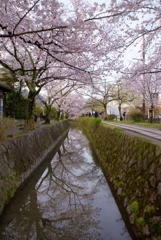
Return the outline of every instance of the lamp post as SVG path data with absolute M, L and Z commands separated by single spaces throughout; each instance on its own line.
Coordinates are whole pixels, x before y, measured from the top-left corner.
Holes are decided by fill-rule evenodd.
M 142 110 L 145 117 L 145 76 L 143 72 L 143 103 Z M 144 73 L 145 61 L 145 43 L 144 34 L 143 37 L 143 45 L 142 52 L 143 66 L 143 71 Z
M 156 92 L 157 93 L 152 93 L 150 94 L 151 104 L 151 109 L 149 110 L 150 114 L 149 119 L 151 124 L 152 122 L 153 124 L 154 114 L 154 105 L 158 99 L 158 93 Z
M 142 96 L 143 94 L 142 105 L 142 112 L 145 116 L 145 78 L 144 73 L 142 77 L 143 81 L 143 91 Z M 143 66 L 144 64 L 144 59 L 138 59 L 134 58 L 132 59 L 143 61 Z
M 142 75 L 143 83 L 143 92 L 142 95 L 143 93 L 142 108 L 142 112 L 144 115 L 145 117 L 145 77 L 144 73 L 145 61 L 145 41 L 144 36 L 143 34 L 143 38 L 142 53 L 142 59 L 133 58 L 133 59 L 142 61 L 143 63 L 143 77 Z

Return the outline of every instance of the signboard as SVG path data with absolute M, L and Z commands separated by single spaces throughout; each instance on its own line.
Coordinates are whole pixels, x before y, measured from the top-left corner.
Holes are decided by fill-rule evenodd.
M 3 100 L 4 99 L 0 98 L 0 118 L 4 117 L 3 116 Z

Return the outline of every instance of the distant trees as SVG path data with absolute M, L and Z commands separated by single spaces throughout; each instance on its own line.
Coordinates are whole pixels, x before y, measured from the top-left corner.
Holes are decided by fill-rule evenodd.
M 130 92 L 126 91 L 126 87 L 123 84 L 122 81 L 118 80 L 114 86 L 113 91 L 113 96 L 114 100 L 118 103 L 118 108 L 120 119 L 121 122 L 123 119 L 122 114 L 123 116 L 122 111 L 122 106 L 124 103 L 128 103 L 133 101 L 136 97 L 137 96 L 133 94 L 135 93 L 128 93 Z
M 44 91 L 42 96 L 42 98 L 40 94 L 39 97 L 44 105 L 45 107 L 45 112 L 46 114 L 45 119 L 45 123 L 48 124 L 50 123 L 50 115 L 52 108 L 52 106 L 57 105 L 57 120 L 59 121 L 61 110 L 60 112 L 60 107 L 65 100 L 66 102 L 66 98 L 70 93 L 70 92 L 74 90 L 74 84 L 64 80 L 65 81 L 55 81 L 54 83 L 52 82 L 49 83 L 44 86 Z M 58 103 L 59 101 L 59 105 Z
M 125 80 L 124 81 L 126 85 L 126 91 L 128 88 L 128 91 L 136 95 L 141 96 L 142 100 L 142 111 L 145 116 L 145 109 L 146 111 L 145 102 L 148 105 L 150 117 L 150 121 L 152 122 L 153 120 L 154 112 L 154 108 L 158 105 L 160 104 L 160 100 L 159 96 L 161 88 L 160 89 L 161 83 L 161 74 L 160 72 L 156 73 L 150 73 L 146 74 L 140 73 L 139 66 L 141 67 L 138 63 L 134 66 L 133 67 L 133 71 L 135 71 L 135 73 L 133 76 L 131 75 L 126 76 Z M 145 64 L 145 68 L 148 68 L 147 64 L 146 66 Z
M 110 1 L 109 5 L 95 3 L 91 5 L 84 1 L 72 1 L 70 15 L 63 5 L 56 0 L 40 0 L 30 1 L 14 0 L 16 1 L 6 0 L 1 2 L 0 11 L 1 16 L 0 23 L 0 65 L 8 71 L 9 75 L 18 80 L 16 83 L 20 91 L 25 87 L 28 91 L 28 118 L 32 118 L 35 98 L 49 82 L 69 80 L 76 84 L 88 85 L 96 88 L 96 80 L 107 78 L 109 71 L 113 77 L 117 73 L 119 79 L 124 79 L 128 76 L 130 84 L 134 82 L 137 89 L 142 81 L 149 83 L 149 79 L 157 79 L 158 86 L 160 85 L 159 76 L 161 69 L 160 64 L 161 60 L 160 53 L 161 47 L 160 40 L 160 31 L 161 27 L 160 16 L 160 0 L 151 1 L 147 0 Z M 137 46 L 142 40 L 143 37 L 145 40 L 144 48 L 137 48 L 137 54 L 146 55 L 146 60 L 139 64 L 135 64 L 135 68 L 131 63 L 131 56 L 127 61 L 125 57 L 129 47 Z M 102 105 L 106 114 L 105 106 L 109 100 L 105 100 L 106 96 L 103 95 L 98 98 Z M 160 90 L 154 87 L 150 90 L 153 95 Z M 148 95 L 152 105 L 154 105 L 154 99 Z M 144 97 L 149 89 L 145 88 Z M 102 89 L 97 86 L 97 93 Z M 109 77 L 109 85 L 112 79 Z
M 100 42 L 100 37 L 98 27 L 92 20 L 88 21 L 84 20 L 88 16 L 91 9 L 86 3 L 73 6 L 73 16 L 67 16 L 64 7 L 55 0 L 48 1 L 38 0 L 34 2 L 28 1 L 16 0 L 13 5 L 13 2 L 9 0 L 7 1 L 3 1 L 0 8 L 1 17 L 0 24 L 0 52 L 1 50 L 0 64 L 8 71 L 10 75 L 14 75 L 18 79 L 19 89 L 22 89 L 22 85 L 28 89 L 28 119 L 32 118 L 35 99 L 45 85 L 52 81 L 59 80 L 59 81 L 67 79 L 75 83 L 81 81 L 90 83 L 95 72 L 94 67 L 94 60 L 97 61 L 104 53 L 105 48 Z M 82 11 L 86 8 L 86 12 L 85 16 L 82 15 Z M 97 13 L 97 8 L 92 10 Z
M 83 113 L 85 109 L 85 100 L 81 95 L 74 91 L 72 91 L 63 98 L 61 98 L 55 101 L 54 106 L 58 109 L 58 113 L 62 114 L 63 117 L 63 114 L 66 118 L 70 117 L 74 116 L 72 117 L 76 118 L 81 115 L 82 111 Z M 59 114 L 58 116 L 60 116 Z
M 95 103 L 96 106 L 100 106 L 102 110 L 103 108 L 104 114 L 104 119 L 107 120 L 107 107 L 108 103 L 114 100 L 113 89 L 114 86 L 107 81 L 109 80 L 104 79 L 99 81 L 93 82 L 93 86 L 88 88 L 87 89 L 85 93 L 90 99 L 90 101 L 88 101 L 88 106 L 89 106 Z

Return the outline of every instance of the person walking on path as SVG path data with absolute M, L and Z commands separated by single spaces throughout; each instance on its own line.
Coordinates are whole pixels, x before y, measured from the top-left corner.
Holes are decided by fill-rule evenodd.
M 98 116 L 98 112 L 96 110 L 95 112 L 95 118 L 99 117 Z

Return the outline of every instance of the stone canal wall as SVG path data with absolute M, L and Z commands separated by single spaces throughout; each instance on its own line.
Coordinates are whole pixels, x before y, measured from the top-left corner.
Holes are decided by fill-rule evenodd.
M 146 142 L 140 139 L 129 136 L 124 133 L 117 130 L 111 129 L 100 125 L 99 119 L 87 118 L 80 118 L 79 121 L 84 127 L 93 145 L 100 160 L 103 169 L 110 183 L 113 187 L 116 195 L 123 207 L 126 211 L 129 218 L 129 222 L 131 223 L 136 234 L 136 239 L 146 239 L 161 240 L 161 148 L 151 143 Z
M 45 126 L 36 130 L 30 132 L 22 136 L 9 141 L 1 145 L 0 150 L 0 212 L 2 212 L 4 206 L 10 199 L 14 194 L 17 189 L 36 168 L 44 159 L 51 151 L 58 142 L 60 142 L 69 129 L 69 122 L 66 120 L 55 124 L 51 126 Z

